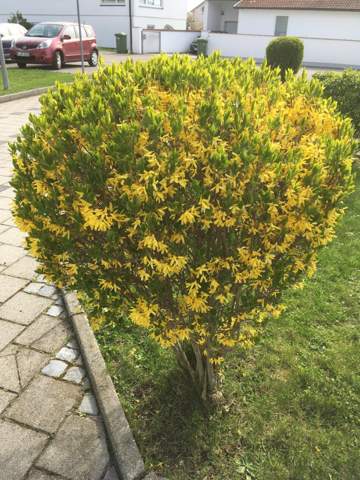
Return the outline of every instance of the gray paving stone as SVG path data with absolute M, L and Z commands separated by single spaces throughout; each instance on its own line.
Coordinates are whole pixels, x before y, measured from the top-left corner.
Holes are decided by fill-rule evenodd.
M 42 373 L 45 375 L 56 378 L 60 377 L 65 371 L 68 366 L 67 364 L 62 361 L 58 360 L 52 360 L 51 362 L 42 369 Z
M 27 476 L 27 480 L 60 480 L 58 476 L 51 475 L 37 469 L 32 469 L 28 477 Z
M 79 352 L 73 349 L 67 348 L 68 347 L 63 347 L 58 353 L 56 356 L 57 359 L 66 361 L 67 362 L 72 363 L 76 360 L 79 355 Z
M 18 373 L 17 369 L 16 356 L 15 354 L 11 354 L 0 358 L 0 387 L 7 390 L 18 393 L 21 387 Z
M 16 278 L 5 275 L 0 275 L 0 303 L 4 302 L 18 291 L 22 289 L 26 285 L 27 281 L 23 279 Z
M 12 321 L 24 325 L 28 325 L 39 315 L 46 309 L 48 308 L 51 303 L 49 299 L 28 294 L 23 292 L 19 292 L 0 307 L 0 317 L 6 320 Z
M 72 367 L 71 366 L 64 377 L 64 381 L 65 380 L 79 384 L 80 384 L 83 379 L 85 375 L 85 371 L 83 368 L 79 367 Z
M 0 441 L 1 445 L 0 452 L 0 467 L 1 465 L 0 476 L 0 480 L 22 480 L 33 463 L 45 446 L 48 439 L 47 435 L 34 431 L 6 421 L 0 420 Z
M 19 377 L 20 377 L 20 383 L 22 388 L 25 388 L 34 377 L 42 368 L 49 360 L 49 355 L 40 352 L 19 346 L 18 351 L 16 355 Z
M 0 176 L 0 185 L 3 185 L 9 182 L 9 177 L 1 175 Z
M 25 242 L 26 235 L 19 230 L 18 228 L 14 227 L 9 229 L 5 232 L 1 234 L 0 235 L 0 243 L 2 243 L 19 247 L 24 245 L 24 240 Z M 1 196 L 0 199 L 1 201 Z
M 111 466 L 110 466 L 107 471 L 105 476 L 103 480 L 119 480 L 119 478 L 115 469 L 115 467 Z
M 71 415 L 65 421 L 58 432 L 55 438 L 40 457 L 37 463 L 37 466 L 61 475 L 72 480 L 100 480 L 109 461 L 104 430 L 100 422 L 87 418 Z
M 63 312 L 64 310 L 61 306 L 57 305 L 52 305 L 46 313 L 47 315 L 51 316 L 56 317 L 60 316 Z
M 0 209 L 7 210 L 11 210 L 12 204 L 12 200 L 6 197 L 0 197 Z
M 7 322 L 0 319 L 0 352 L 24 330 L 23 326 Z
M 34 321 L 31 325 L 27 327 L 20 336 L 16 339 L 16 343 L 24 345 L 30 345 L 40 339 L 44 335 L 59 324 L 59 320 L 52 317 L 49 317 L 45 315 L 41 315 L 39 318 Z
M 0 414 L 6 409 L 9 404 L 17 395 L 14 393 L 7 392 L 3 390 L 0 390 Z
M 31 280 L 35 277 L 36 271 L 38 264 L 32 257 L 27 256 L 22 258 L 1 273 L 13 276 L 27 279 Z M 13 248 L 18 248 L 17 246 Z
M 6 413 L 7 417 L 26 425 L 54 434 L 67 413 L 71 410 L 80 399 L 81 394 L 81 390 L 78 386 L 43 376 L 40 376 L 35 379 L 16 401 L 9 408 Z
M 51 285 L 42 285 L 42 286 L 40 289 L 39 294 L 42 296 L 50 298 L 51 297 L 56 294 L 57 290 L 56 287 L 55 287 Z
M 0 244 L 0 266 L 4 267 L 8 267 L 12 264 L 26 255 L 26 251 L 23 249 L 19 247 L 2 244 L 1 246 Z
M 11 212 L 9 211 L 4 210 L 0 210 L 0 223 L 2 224 L 8 220 L 10 217 L 11 219 Z
M 16 226 L 16 225 L 12 217 L 11 217 L 7 219 L 3 222 L 4 225 L 11 226 Z
M 59 320 L 54 318 L 58 323 L 58 325 L 32 344 L 32 347 L 36 348 L 43 351 L 50 353 L 54 353 L 58 351 L 63 345 L 65 345 L 68 339 L 72 334 L 72 332 L 68 323 L 66 320 L 59 321 Z
M 32 282 L 30 284 L 26 286 L 23 291 L 26 293 L 33 294 L 38 294 L 39 292 L 39 291 L 43 285 L 42 283 Z
M 82 413 L 89 414 L 87 415 L 97 416 L 99 412 L 97 404 L 95 397 L 92 393 L 86 393 L 80 405 L 79 410 Z
M 10 227 L 8 225 L 0 224 L 0 233 L 2 233 L 9 229 Z

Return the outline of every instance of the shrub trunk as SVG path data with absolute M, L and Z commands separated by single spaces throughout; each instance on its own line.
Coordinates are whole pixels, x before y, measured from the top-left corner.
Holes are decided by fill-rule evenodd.
M 204 347 L 193 342 L 189 344 L 181 344 L 179 343 L 174 347 L 177 359 L 180 366 L 190 377 L 202 401 L 206 404 L 213 402 L 219 397 L 219 386 L 218 377 L 215 366 L 210 361 L 209 357 L 205 353 Z

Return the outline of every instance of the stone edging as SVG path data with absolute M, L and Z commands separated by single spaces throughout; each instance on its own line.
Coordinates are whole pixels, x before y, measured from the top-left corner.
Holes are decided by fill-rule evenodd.
M 43 87 L 30 90 L 11 94 L 5 95 L 0 96 L 0 104 L 3 103 L 21 99 L 40 95 L 54 88 L 54 86 L 50 86 L 46 87 Z
M 106 365 L 87 317 L 82 308 L 75 294 L 63 292 L 64 301 L 76 335 L 87 370 L 100 410 L 102 414 L 117 469 L 120 475 L 122 480 L 138 480 L 144 477 L 145 473 L 144 463 L 119 400 L 112 381 L 107 371 Z M 150 475 L 146 479 L 157 478 Z

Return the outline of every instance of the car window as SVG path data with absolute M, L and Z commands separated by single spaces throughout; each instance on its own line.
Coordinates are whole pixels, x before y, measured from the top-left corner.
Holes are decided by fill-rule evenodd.
M 84 27 L 87 33 L 87 36 L 90 37 L 95 37 L 95 33 L 93 29 L 90 25 L 85 25 Z
M 62 34 L 62 36 L 63 36 L 67 35 L 71 37 L 71 39 L 76 39 L 76 34 L 73 26 L 67 26 L 64 30 Z
M 83 25 L 81 28 L 82 33 L 82 37 L 83 39 L 87 38 L 88 35 Z M 79 31 L 79 27 L 77 26 L 75 26 L 75 30 L 77 38 L 80 38 Z
M 57 36 L 59 34 L 63 27 L 63 25 L 53 24 L 37 24 L 29 30 L 26 34 L 26 36 L 31 37 L 36 37 L 53 38 Z

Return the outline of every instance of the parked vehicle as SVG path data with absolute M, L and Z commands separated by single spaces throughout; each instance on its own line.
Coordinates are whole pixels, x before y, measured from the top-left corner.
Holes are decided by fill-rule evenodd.
M 14 47 L 17 40 L 25 35 L 27 31 L 22 25 L 11 23 L 0 23 L 0 36 L 2 43 L 6 60 L 11 60 L 11 48 Z
M 29 64 L 34 64 L 51 65 L 56 69 L 61 69 L 66 63 L 73 62 L 77 62 L 81 60 L 81 53 L 79 29 L 78 25 L 74 23 L 52 22 L 43 22 L 32 27 L 21 39 L 17 40 L 14 47 L 11 51 L 11 56 L 17 63 L 20 68 L 24 68 Z M 98 65 L 98 51 L 96 41 L 96 36 L 93 28 L 88 25 L 81 25 L 84 53 L 84 59 L 92 66 Z

